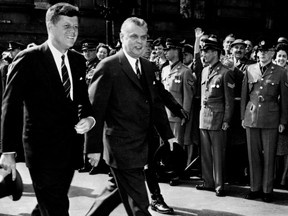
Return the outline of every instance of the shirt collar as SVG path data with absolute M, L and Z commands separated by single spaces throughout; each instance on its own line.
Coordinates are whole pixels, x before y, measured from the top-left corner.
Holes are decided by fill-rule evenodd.
M 130 56 L 125 50 L 124 48 L 123 51 L 125 55 L 128 60 L 128 61 L 133 69 L 134 71 L 135 72 L 136 72 L 136 68 L 135 67 L 136 61 L 137 59 Z M 138 64 L 138 66 L 140 62 L 139 60 Z
M 50 49 L 54 58 L 61 59 L 62 55 L 63 55 L 60 51 L 55 48 L 52 43 L 51 40 L 48 39 L 47 42 L 48 46 Z M 67 50 L 64 54 L 65 55 L 65 59 L 67 59 Z
M 171 69 L 172 69 L 181 61 L 179 60 L 170 65 Z

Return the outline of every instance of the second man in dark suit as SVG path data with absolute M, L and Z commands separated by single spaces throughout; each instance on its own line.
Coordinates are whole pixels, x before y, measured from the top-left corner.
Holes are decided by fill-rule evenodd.
M 114 55 L 103 60 L 99 64 L 93 76 L 89 92 L 97 123 L 94 132 L 87 135 L 86 151 L 93 165 L 97 164 L 101 154 L 99 153 L 104 145 L 104 159 L 110 167 L 114 177 L 121 196 L 122 201 L 128 215 L 150 215 L 148 210 L 149 202 L 145 184 L 145 179 L 143 168 L 147 162 L 148 156 L 148 146 L 149 138 L 153 126 L 156 127 L 163 140 L 168 140 L 171 146 L 173 146 L 174 137 L 170 128 L 166 113 L 155 84 L 154 64 L 141 57 L 145 51 L 148 29 L 145 20 L 133 17 L 128 19 L 121 25 L 121 30 L 120 37 L 123 49 Z

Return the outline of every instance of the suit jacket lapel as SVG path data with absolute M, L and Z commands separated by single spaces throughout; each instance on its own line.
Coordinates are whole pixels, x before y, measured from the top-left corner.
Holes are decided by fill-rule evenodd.
M 45 42 L 45 43 L 41 45 L 41 50 L 43 54 L 43 56 L 42 58 L 38 58 L 43 62 L 43 66 L 46 70 L 43 74 L 44 77 L 45 75 L 47 79 L 47 83 L 52 91 L 63 92 L 63 95 L 64 96 L 63 86 L 62 83 L 56 64 L 54 59 L 52 53 L 49 48 L 47 42 Z M 62 94 L 58 94 L 58 95 L 62 95 Z
M 141 89 L 143 90 L 143 89 L 134 71 L 125 55 L 123 51 L 124 50 L 120 50 L 118 53 L 119 58 L 119 62 L 122 68 L 122 70 L 128 77 L 131 81 Z M 141 66 L 142 68 L 142 63 Z

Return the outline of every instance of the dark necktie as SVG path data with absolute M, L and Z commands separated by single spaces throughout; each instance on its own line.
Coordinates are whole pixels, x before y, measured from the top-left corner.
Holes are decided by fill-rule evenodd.
M 263 75 L 267 68 L 266 66 L 260 66 L 261 71 L 262 75 Z
M 139 61 L 139 59 L 137 59 L 135 65 L 136 70 L 136 74 L 139 80 L 141 77 L 141 72 L 138 65 Z
M 64 59 L 65 59 L 65 55 L 63 55 L 61 56 L 62 60 L 61 65 L 62 81 L 66 97 L 70 99 L 70 91 L 71 85 L 68 72 L 67 67 L 66 67 Z

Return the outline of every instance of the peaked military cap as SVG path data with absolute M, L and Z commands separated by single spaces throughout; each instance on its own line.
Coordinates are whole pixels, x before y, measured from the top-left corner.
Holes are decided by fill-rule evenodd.
M 96 41 L 90 40 L 85 40 L 83 41 L 82 42 L 82 51 L 85 50 L 90 50 L 97 49 L 95 48 L 99 45 L 98 44 Z
M 153 41 L 153 46 L 158 46 L 163 45 L 161 46 L 165 47 L 166 43 L 165 39 L 162 37 L 161 37 L 157 38 L 157 39 Z
M 167 50 L 172 49 L 182 49 L 183 47 L 183 46 L 180 42 L 176 40 L 171 38 L 167 38 L 166 41 L 166 45 L 165 43 L 166 47 L 163 49 Z
M 19 42 L 11 41 L 9 41 L 8 46 L 8 47 L 7 51 L 11 51 L 15 49 L 19 49 L 22 50 L 26 48 L 25 45 Z
M 184 44 L 183 51 L 185 53 L 189 53 L 194 54 L 194 50 L 192 45 L 188 44 Z
M 268 37 L 264 37 L 260 39 L 258 45 L 258 50 L 268 51 L 269 50 L 274 49 L 274 44 L 272 38 Z
M 216 50 L 220 50 L 220 51 L 222 50 L 222 46 L 221 45 L 216 37 L 211 37 L 212 36 L 208 37 L 209 38 L 203 40 L 203 44 L 201 48 L 201 50 L 210 50 L 208 49 Z

